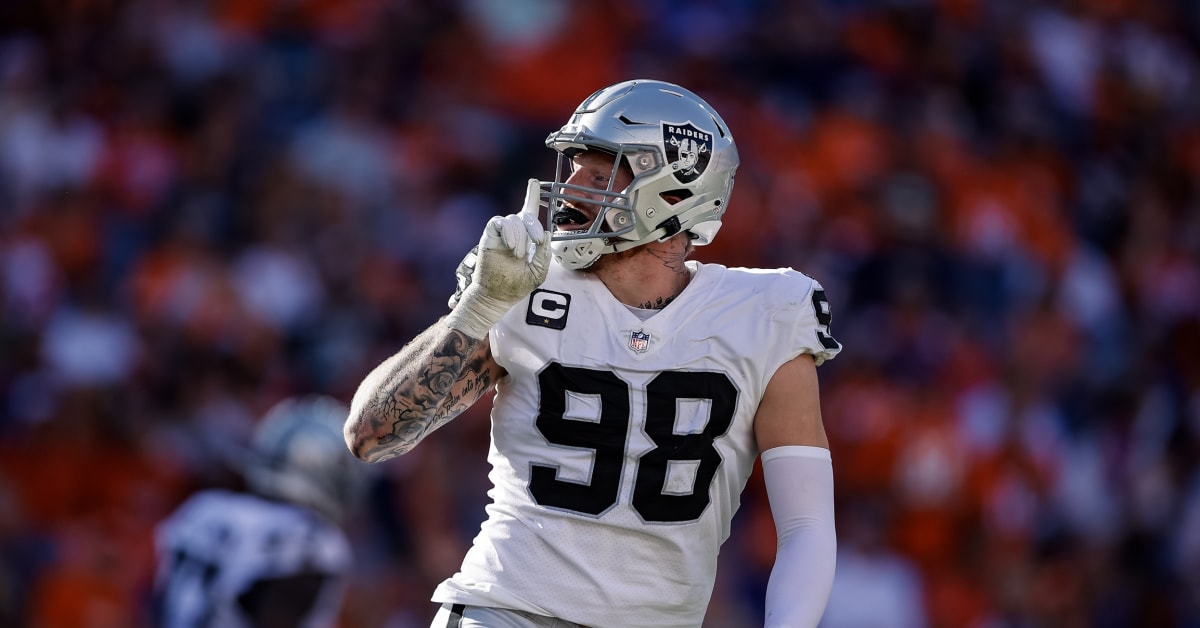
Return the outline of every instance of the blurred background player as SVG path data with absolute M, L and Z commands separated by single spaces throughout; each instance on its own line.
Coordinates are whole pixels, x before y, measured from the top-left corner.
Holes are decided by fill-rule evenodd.
M 258 425 L 244 471 L 248 492 L 214 488 L 194 494 L 157 528 L 156 541 L 159 566 L 155 584 L 155 625 L 199 627 L 316 627 L 336 625 L 346 586 L 346 572 L 351 560 L 351 548 L 339 524 L 360 492 L 365 479 L 363 465 L 345 450 L 340 429 L 348 408 L 329 396 L 287 398 L 274 406 Z

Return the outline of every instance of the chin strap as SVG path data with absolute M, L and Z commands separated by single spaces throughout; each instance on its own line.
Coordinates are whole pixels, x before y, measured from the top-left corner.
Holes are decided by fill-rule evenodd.
M 666 239 L 673 236 L 681 231 L 682 228 L 678 216 L 672 216 L 672 217 L 658 225 L 656 230 L 664 230 L 666 234 L 659 239 Z
M 605 240 L 609 243 L 607 247 L 613 250 L 606 252 L 619 252 L 632 249 L 647 243 L 657 241 L 664 241 L 679 233 L 681 230 L 677 217 L 672 217 L 671 219 L 662 223 L 654 230 L 650 232 L 644 240 L 640 241 L 632 241 L 617 239 Z

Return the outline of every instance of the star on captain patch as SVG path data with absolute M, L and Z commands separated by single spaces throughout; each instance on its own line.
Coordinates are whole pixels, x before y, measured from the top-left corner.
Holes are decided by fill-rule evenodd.
M 629 343 L 629 347 L 634 351 L 639 353 L 644 352 L 648 349 L 651 336 L 642 330 L 636 330 L 631 332 Z

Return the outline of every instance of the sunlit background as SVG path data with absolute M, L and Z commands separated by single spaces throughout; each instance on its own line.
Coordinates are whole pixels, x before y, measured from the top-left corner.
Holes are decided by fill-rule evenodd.
M 552 178 L 555 158 L 542 141 L 593 90 L 628 77 L 678 82 L 707 98 L 729 123 L 743 156 L 730 211 L 719 237 L 696 257 L 729 265 L 792 266 L 820 280 L 833 303 L 833 331 L 846 350 L 819 372 L 836 476 L 839 559 L 826 627 L 1200 626 L 1200 5 L 1186 0 L 367 0 L 40 0 L 0 5 L 0 626 L 132 628 L 147 623 L 152 527 L 194 489 L 241 484 L 234 461 L 260 414 L 284 395 L 323 391 L 347 401 L 367 370 L 445 312 L 456 265 L 490 216 L 517 210 L 527 177 Z M 349 523 L 358 565 L 343 615 L 343 627 L 428 626 L 433 586 L 455 570 L 484 513 L 488 422 L 484 403 L 431 437 L 409 456 L 379 465 L 369 500 Z M 724 551 L 707 625 L 734 628 L 759 624 L 775 540 L 764 490 L 755 475 Z

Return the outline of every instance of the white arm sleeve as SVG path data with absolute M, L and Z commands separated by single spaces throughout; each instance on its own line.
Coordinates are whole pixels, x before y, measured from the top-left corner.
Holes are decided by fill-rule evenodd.
M 766 628 L 809 628 L 817 625 L 823 614 L 832 588 L 836 554 L 836 536 L 834 521 L 833 469 L 829 449 L 808 446 L 780 446 L 764 451 L 761 456 L 765 483 L 778 538 L 776 561 L 769 578 L 766 595 L 765 624 Z

